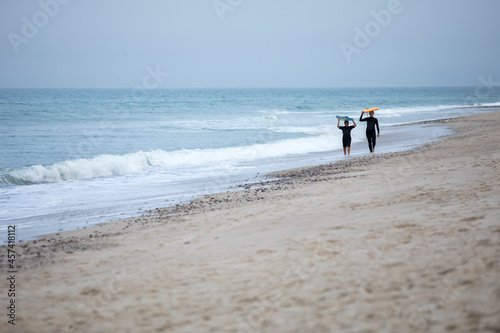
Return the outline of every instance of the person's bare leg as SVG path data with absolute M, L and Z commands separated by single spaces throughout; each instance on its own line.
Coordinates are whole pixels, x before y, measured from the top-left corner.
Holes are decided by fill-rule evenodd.
M 350 157 L 350 147 L 351 146 L 347 147 L 347 152 Z
M 346 155 L 346 147 L 343 148 L 344 155 Z

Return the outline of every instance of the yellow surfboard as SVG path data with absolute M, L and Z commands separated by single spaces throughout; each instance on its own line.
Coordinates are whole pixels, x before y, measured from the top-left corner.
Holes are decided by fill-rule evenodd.
M 366 113 L 378 110 L 380 108 L 376 107 L 373 107 L 375 108 L 371 108 L 363 110 L 361 111 L 364 113 Z

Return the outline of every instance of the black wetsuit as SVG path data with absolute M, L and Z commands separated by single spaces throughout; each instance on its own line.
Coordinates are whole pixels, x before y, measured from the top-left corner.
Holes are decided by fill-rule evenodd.
M 350 147 L 351 143 L 351 134 L 350 136 L 351 130 L 356 126 L 342 126 L 344 127 L 339 127 L 343 132 L 343 136 L 342 140 L 343 144 L 343 148 Z
M 371 153 L 375 147 L 376 143 L 376 136 L 375 127 L 376 125 L 377 133 L 380 133 L 378 121 L 375 117 L 370 117 L 362 119 L 362 115 L 361 115 L 359 120 L 367 122 L 366 135 L 368 141 L 368 145 Z

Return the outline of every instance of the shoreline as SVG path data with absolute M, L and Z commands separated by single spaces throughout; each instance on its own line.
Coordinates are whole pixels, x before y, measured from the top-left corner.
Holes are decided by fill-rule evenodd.
M 320 175 L 324 178 L 313 182 L 343 179 L 350 176 L 337 176 L 329 177 L 329 175 L 346 174 L 352 172 L 352 168 L 370 164 L 387 158 L 411 155 L 416 150 L 422 149 L 430 143 L 446 139 L 446 135 L 427 142 L 414 144 L 413 146 L 406 146 L 396 151 L 371 154 L 363 154 L 356 156 L 341 156 L 331 162 L 297 167 L 266 173 L 262 176 L 255 176 L 255 178 L 261 177 L 256 182 L 252 182 L 249 176 L 249 182 L 230 186 L 227 191 L 205 194 L 174 205 L 145 210 L 143 215 L 113 220 L 81 228 L 49 233 L 35 236 L 29 241 L 62 235 L 73 232 L 83 231 L 91 229 L 95 232 L 97 228 L 101 229 L 108 224 L 120 224 L 124 222 L 134 222 L 157 215 L 166 216 L 176 216 L 179 212 L 183 212 L 181 216 L 204 213 L 209 206 L 211 210 L 225 209 L 234 206 L 214 205 L 222 202 L 229 202 L 231 196 L 235 196 L 236 206 L 245 202 L 252 203 L 257 200 L 265 200 L 269 198 L 258 195 L 269 191 L 279 191 L 302 186 L 309 184 L 309 178 Z M 449 118 L 403 124 L 397 126 L 432 125 L 440 126 L 446 125 Z M 365 146 L 365 142 L 357 142 L 356 145 Z M 342 149 L 337 151 L 342 154 Z
M 163 180 L 159 178 L 155 181 L 141 178 L 144 185 L 135 184 L 135 189 L 143 194 L 137 195 L 127 187 L 119 179 L 103 187 L 101 183 L 106 181 L 104 177 L 80 184 L 82 189 L 86 188 L 90 191 L 97 191 L 96 195 L 103 195 L 103 191 L 107 191 L 104 202 L 88 199 L 88 202 L 77 198 L 87 196 L 87 192 L 80 190 L 66 192 L 64 203 L 45 209 L 39 205 L 43 203 L 39 200 L 29 205 L 20 205 L 7 210 L 24 213 L 24 218 L 13 217 L 3 219 L 2 230 L 6 230 L 7 225 L 18 225 L 20 239 L 27 241 L 36 239 L 48 234 L 86 228 L 127 218 L 141 217 L 146 211 L 167 205 L 181 204 L 202 196 L 237 189 L 239 184 L 246 184 L 256 181 L 266 181 L 262 175 L 292 168 L 313 166 L 328 163 L 334 163 L 346 159 L 340 149 L 323 152 L 311 152 L 307 154 L 294 154 L 281 157 L 263 158 L 259 164 L 243 162 L 235 165 L 233 170 L 220 171 L 220 177 L 208 176 L 179 181 L 169 181 L 166 188 L 163 184 Z M 416 146 L 437 140 L 449 131 L 445 126 L 433 129 L 429 127 L 409 122 L 406 126 L 389 126 L 381 129 L 384 133 L 378 142 L 380 150 L 377 154 L 411 149 Z M 358 129 L 353 138 L 351 158 L 368 155 L 363 129 Z M 57 193 L 57 186 L 48 191 L 44 188 L 51 188 L 52 184 L 35 184 L 33 188 L 23 187 L 21 191 L 45 191 Z M 124 193 L 129 190 L 128 194 L 121 195 L 119 188 L 123 188 Z M 15 192 L 11 202 L 16 202 Z M 339 136 L 338 141 L 340 146 L 341 140 Z M 60 184 L 64 188 L 64 184 Z
M 137 329 L 167 331 L 244 331 L 287 332 L 299 329 L 320 332 L 378 330 L 421 332 L 500 330 L 500 264 L 497 257 L 500 252 L 500 181 L 498 175 L 500 168 L 500 111 L 447 119 L 446 124 L 453 127 L 453 134 L 415 149 L 354 157 L 331 163 L 270 173 L 268 181 L 240 186 L 242 190 L 208 195 L 183 204 L 148 211 L 146 215 L 75 230 L 45 235 L 35 240 L 16 244 L 19 274 L 23 280 L 18 325 L 31 333 L 44 326 L 48 331 L 124 331 Z M 5 268 L 7 250 L 3 244 L 1 267 Z M 137 314 L 137 303 L 145 311 Z
M 221 205 L 216 206 L 221 200 L 228 203 L 227 194 L 237 194 L 236 202 L 241 203 L 244 197 L 249 203 L 253 202 L 253 196 L 259 200 L 263 200 L 268 198 L 257 197 L 257 192 L 278 191 L 309 184 L 307 178 L 322 175 L 325 181 L 332 179 L 337 180 L 346 178 L 346 176 L 326 177 L 327 174 L 343 174 L 353 172 L 356 167 L 372 164 L 377 161 L 395 157 L 408 156 L 435 142 L 448 139 L 458 133 L 453 132 L 452 134 L 441 136 L 431 141 L 408 146 L 396 151 L 355 156 L 342 156 L 337 160 L 331 162 L 297 167 L 265 173 L 257 182 L 250 182 L 232 186 L 226 191 L 206 194 L 174 205 L 145 210 L 143 215 L 117 219 L 76 229 L 64 230 L 33 236 L 28 240 L 22 240 L 21 243 L 26 243 L 48 239 L 54 239 L 54 235 L 63 238 L 68 234 L 86 234 L 87 232 L 102 233 L 106 226 L 110 226 L 109 230 L 116 230 L 115 224 L 128 223 L 130 228 L 130 222 L 135 223 L 146 218 L 150 218 L 156 214 L 162 217 L 179 215 L 182 211 L 181 217 L 187 214 L 199 214 L 205 212 L 205 207 L 212 207 L 210 210 L 227 209 Z M 406 123 L 392 126 L 399 127 L 422 125 L 439 127 L 452 125 L 453 121 L 458 119 L 479 116 L 480 115 L 462 116 Z M 358 142 L 355 144 L 366 146 L 365 142 Z M 240 197 L 238 192 L 242 192 Z M 500 110 L 491 112 L 500 112 Z

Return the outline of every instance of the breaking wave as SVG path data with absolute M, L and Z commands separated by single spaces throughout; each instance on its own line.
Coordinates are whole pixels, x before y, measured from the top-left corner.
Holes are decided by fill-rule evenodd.
M 79 180 L 122 175 L 158 168 L 190 168 L 252 161 L 265 158 L 281 157 L 289 155 L 328 151 L 341 148 L 339 136 L 331 133 L 305 138 L 281 140 L 273 143 L 258 144 L 247 146 L 212 149 L 186 149 L 174 151 L 155 150 L 147 152 L 141 151 L 123 155 L 100 155 L 94 158 L 69 160 L 49 165 L 36 165 L 12 170 L 2 170 L 0 176 L 1 183 L 8 184 L 23 185 L 61 182 L 71 180 Z

